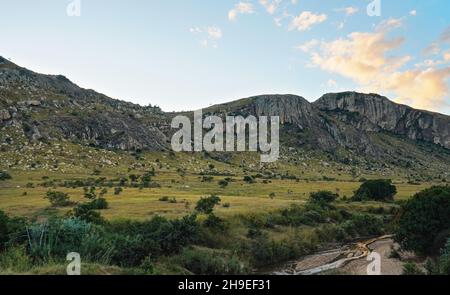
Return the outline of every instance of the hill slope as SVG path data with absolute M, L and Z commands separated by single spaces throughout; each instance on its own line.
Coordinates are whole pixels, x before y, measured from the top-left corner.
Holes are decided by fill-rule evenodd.
M 299 154 L 304 152 L 313 153 L 312 157 L 324 158 L 348 165 L 358 165 L 365 168 L 396 167 L 418 171 L 426 170 L 433 174 L 447 171 L 450 164 L 450 116 L 418 110 L 398 104 L 378 95 L 348 92 L 335 94 L 327 94 L 314 103 L 296 95 L 265 95 L 247 98 L 203 109 L 204 114 L 253 115 L 281 116 L 281 150 L 283 158 L 295 166 L 301 162 Z M 106 149 L 132 151 L 140 150 L 157 151 L 170 151 L 170 120 L 177 113 L 166 113 L 155 107 L 149 106 L 145 107 L 113 99 L 94 91 L 81 88 L 71 82 L 65 77 L 39 74 L 18 66 L 0 56 L 0 124 L 3 134 L 2 139 L 6 145 L 12 141 L 7 134 L 13 127 L 23 133 L 28 142 L 48 143 L 64 141 Z

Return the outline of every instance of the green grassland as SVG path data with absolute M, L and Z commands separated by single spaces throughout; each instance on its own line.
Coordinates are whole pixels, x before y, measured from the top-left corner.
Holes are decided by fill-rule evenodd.
M 83 202 L 83 187 L 69 188 L 59 185 L 43 187 L 42 183 L 51 181 L 60 182 L 68 180 L 80 180 L 101 178 L 112 179 L 127 177 L 132 174 L 141 175 L 151 168 L 155 170 L 155 176 L 151 179 L 161 187 L 145 188 L 124 187 L 120 195 L 114 195 L 114 187 L 108 188 L 108 192 L 105 196 L 111 207 L 101 213 L 108 219 L 120 218 L 145 219 L 157 214 L 172 217 L 180 217 L 193 211 L 195 203 L 202 197 L 210 195 L 219 195 L 225 203 L 230 203 L 230 208 L 218 208 L 218 215 L 225 216 L 268 211 L 288 207 L 292 204 L 300 204 L 305 202 L 311 192 L 322 190 L 328 190 L 339 194 L 341 198 L 351 197 L 360 184 L 358 178 L 393 178 L 398 190 L 397 199 L 407 199 L 415 193 L 433 185 L 436 182 L 425 182 L 418 184 L 409 184 L 407 179 L 397 175 L 379 175 L 363 172 L 353 179 L 351 173 L 335 163 L 326 168 L 316 160 L 310 160 L 307 167 L 297 167 L 288 163 L 279 163 L 277 167 L 267 170 L 278 171 L 278 176 L 268 179 L 255 178 L 255 183 L 248 183 L 243 180 L 245 175 L 254 175 L 260 171 L 258 163 L 234 164 L 226 164 L 200 154 L 186 154 L 152 153 L 141 155 L 140 161 L 128 154 L 115 153 L 91 148 L 83 148 L 66 143 L 60 155 L 70 151 L 77 155 L 87 155 L 77 164 L 77 160 L 73 159 L 73 163 L 66 163 L 63 159 L 59 159 L 57 168 L 30 168 L 15 168 L 1 167 L 11 173 L 13 179 L 0 183 L 0 209 L 12 215 L 31 217 L 45 217 L 49 204 L 45 197 L 47 190 L 56 190 L 68 193 L 71 199 L 76 202 Z M 2 153 L 1 157 L 7 157 L 9 162 L 16 161 L 20 163 L 21 154 L 12 154 Z M 217 182 L 226 178 L 232 179 L 227 187 L 221 188 Z M 44 154 L 33 157 L 34 162 L 48 162 Z M 177 203 L 162 202 L 158 200 L 165 196 L 176 199 Z M 202 181 L 203 173 L 214 178 L 209 182 Z M 282 176 L 286 174 L 297 179 L 280 179 L 280 170 Z M 242 163 L 239 156 L 233 159 L 236 163 Z M 62 214 L 70 208 L 57 209 Z M 66 154 L 66 161 L 72 156 Z M 251 154 L 240 156 L 250 158 Z M 214 169 L 209 169 L 209 165 L 213 165 Z M 329 177 L 326 181 L 322 177 Z
M 446 181 L 445 163 L 433 162 L 429 169 L 416 169 L 415 165 L 406 167 L 382 164 L 378 165 L 372 161 L 353 163 L 338 161 L 328 154 L 298 149 L 283 150 L 279 161 L 269 164 L 261 164 L 259 155 L 255 153 L 239 153 L 227 154 L 213 153 L 131 152 L 107 150 L 66 141 L 54 142 L 29 142 L 19 128 L 11 127 L 0 135 L 0 171 L 7 171 L 12 178 L 0 182 L 0 210 L 12 217 L 24 217 L 31 222 L 45 222 L 52 216 L 65 216 L 79 204 L 88 202 L 84 195 L 84 188 L 95 186 L 99 192 L 103 188 L 108 190 L 104 196 L 109 204 L 108 209 L 97 212 L 113 224 L 129 220 L 144 222 L 159 216 L 174 220 L 193 214 L 200 198 L 216 194 L 222 200 L 213 213 L 226 223 L 226 231 L 209 228 L 203 224 L 207 216 L 201 213 L 197 219 L 201 225 L 199 245 L 190 245 L 181 251 L 155 257 L 151 274 L 200 274 L 195 262 L 205 256 L 209 259 L 202 264 L 209 265 L 219 257 L 234 266 L 235 250 L 239 248 L 239 262 L 246 267 L 239 272 L 250 273 L 252 269 L 293 259 L 327 247 L 327 243 L 341 241 L 339 234 L 345 229 L 347 239 L 354 239 L 362 235 L 373 234 L 378 231 L 364 233 L 363 226 L 356 226 L 360 212 L 392 218 L 391 210 L 398 207 L 396 203 L 358 202 L 347 202 L 365 179 L 391 178 L 398 191 L 395 200 L 405 200 L 421 190 Z M 60 258 L 36 264 L 18 248 L 13 248 L 0 256 L 0 274 L 64 274 L 66 262 Z M 323 190 L 330 191 L 340 196 L 334 204 L 337 210 L 321 211 L 320 221 L 298 223 L 282 216 L 284 209 L 289 210 L 294 205 L 307 206 L 310 193 Z M 147 274 L 140 266 L 126 267 L 94 260 L 83 263 L 83 274 Z M 45 197 L 48 191 L 66 192 L 73 204 L 67 207 L 52 207 Z M 294 209 L 287 216 L 315 217 L 314 208 L 299 212 Z M 339 209 L 355 214 L 353 223 L 344 222 Z M 248 235 L 256 226 L 265 236 L 253 238 Z M 265 256 L 257 249 L 266 249 L 273 252 L 272 256 Z M 148 183 L 144 186 L 141 181 L 146 174 L 151 175 Z M 244 181 L 245 176 L 251 176 L 252 181 Z M 119 186 L 122 190 L 118 195 L 114 192 Z M 225 180 L 228 185 L 222 186 L 218 183 Z M 381 208 L 381 213 L 372 213 Z M 343 151 L 343 157 L 350 156 Z

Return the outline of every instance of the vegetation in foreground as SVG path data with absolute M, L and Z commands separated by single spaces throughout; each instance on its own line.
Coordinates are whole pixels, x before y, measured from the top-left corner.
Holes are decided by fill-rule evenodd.
M 217 195 L 203 198 L 197 202 L 195 213 L 181 218 L 172 220 L 159 216 L 143 222 L 126 220 L 118 221 L 108 221 L 91 213 L 98 211 L 91 208 L 88 214 L 76 215 L 77 207 L 68 217 L 52 216 L 44 222 L 30 222 L 23 218 L 12 218 L 0 212 L 0 243 L 2 251 L 0 258 L 0 268 L 2 273 L 45 273 L 51 267 L 59 273 L 64 273 L 65 256 L 71 252 L 78 252 L 89 269 L 108 269 L 114 273 L 145 274 L 177 273 L 188 274 L 234 274 L 251 273 L 255 269 L 297 258 L 315 251 L 328 244 L 349 241 L 355 238 L 382 234 L 388 225 L 387 221 L 397 212 L 393 206 L 388 213 L 382 209 L 369 212 L 354 212 L 341 207 L 345 204 L 336 203 L 332 192 L 318 192 L 311 195 L 310 199 L 305 206 L 297 206 L 264 214 L 244 215 L 232 220 L 223 219 L 214 215 L 214 209 L 220 205 L 221 199 Z
M 65 255 L 70 252 L 81 253 L 83 274 L 229 274 L 250 273 L 324 249 L 363 238 L 402 231 L 398 221 L 410 197 L 419 191 L 430 188 L 433 183 L 418 183 L 418 181 L 386 180 L 352 170 L 349 176 L 343 167 L 323 168 L 321 163 L 313 163 L 300 175 L 281 160 L 277 167 L 250 168 L 250 164 L 224 163 L 209 157 L 186 157 L 182 155 L 160 157 L 136 154 L 140 161 L 108 169 L 99 167 L 91 171 L 45 172 L 41 170 L 21 172 L 3 172 L 5 176 L 0 185 L 0 206 L 6 213 L 0 214 L 0 273 L 65 274 L 67 264 Z M 428 273 L 443 273 L 448 253 L 448 248 L 441 254 L 429 254 Z M 331 169 L 336 170 L 336 178 L 323 177 L 323 173 Z M 424 265 L 413 265 L 425 274 Z M 182 168 L 180 157 L 187 161 Z M 446 234 L 438 231 L 444 241 Z M 431 195 L 440 189 L 433 187 Z

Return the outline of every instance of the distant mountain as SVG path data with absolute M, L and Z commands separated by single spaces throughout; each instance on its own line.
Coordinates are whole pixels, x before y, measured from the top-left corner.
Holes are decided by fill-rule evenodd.
M 0 57 L 0 125 L 14 125 L 23 127 L 30 139 L 38 140 L 64 139 L 108 148 L 128 150 L 134 149 L 167 150 L 167 139 L 160 127 L 168 118 L 158 107 L 143 107 L 134 104 L 113 99 L 92 90 L 82 89 L 61 75 L 56 76 L 39 74 L 20 67 Z
M 450 116 L 414 109 L 407 106 L 397 104 L 380 95 L 347 92 L 325 95 L 312 104 L 300 96 L 290 95 L 266 95 L 251 97 L 203 109 L 204 114 L 253 115 L 280 116 L 282 126 L 281 130 L 282 152 L 289 155 L 288 150 L 299 149 L 318 152 L 330 155 L 334 160 L 347 163 L 358 162 L 372 162 L 382 165 L 413 166 L 417 168 L 437 165 L 450 167 Z M 65 77 L 39 74 L 18 66 L 5 59 L 0 57 L 0 127 L 14 126 L 22 129 L 30 141 L 58 141 L 63 140 L 107 149 L 165 151 L 170 149 L 170 120 L 178 113 L 166 113 L 155 107 L 150 106 L 144 107 L 131 103 L 113 99 L 92 90 L 80 88 Z
M 313 104 L 322 111 L 352 125 L 361 130 L 368 131 L 378 131 L 382 130 L 391 132 L 395 134 L 402 135 L 414 140 L 421 140 L 434 143 L 450 150 L 450 117 L 445 115 L 421 110 L 417 110 L 407 106 L 397 104 L 382 96 L 375 94 L 364 94 L 352 92 L 347 92 L 343 93 L 326 94 Z

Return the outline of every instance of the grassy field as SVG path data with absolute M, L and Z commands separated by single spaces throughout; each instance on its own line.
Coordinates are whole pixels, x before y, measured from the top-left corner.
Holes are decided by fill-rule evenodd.
M 229 217 L 238 214 L 244 214 L 259 212 L 265 212 L 288 207 L 292 204 L 302 204 L 308 199 L 309 193 L 321 190 L 327 190 L 338 193 L 341 198 L 350 197 L 360 184 L 356 181 L 315 181 L 271 179 L 267 184 L 260 179 L 256 179 L 256 183 L 247 183 L 243 181 L 243 174 L 230 177 L 232 180 L 226 188 L 219 188 L 218 181 L 225 178 L 224 176 L 215 176 L 211 182 L 202 182 L 200 175 L 187 174 L 182 177 L 171 171 L 162 171 L 157 173 L 153 180 L 162 186 L 158 188 L 136 188 L 124 187 L 120 195 L 114 195 L 114 188 L 110 188 L 105 196 L 110 206 L 108 210 L 102 211 L 102 215 L 109 220 L 125 218 L 144 220 L 156 215 L 162 215 L 170 217 L 179 217 L 193 212 L 196 202 L 202 197 L 212 195 L 220 196 L 223 204 L 229 203 L 229 207 L 218 207 L 217 212 L 218 216 Z M 42 181 L 43 171 L 26 172 L 18 171 L 12 173 L 13 179 L 2 183 L 0 189 L 0 209 L 14 216 L 21 216 L 33 218 L 45 217 L 49 208 L 49 202 L 44 198 L 47 191 L 54 190 L 68 193 L 72 201 L 79 202 L 85 202 L 83 188 L 49 187 L 43 187 L 39 185 Z M 425 188 L 430 187 L 433 183 L 414 185 L 404 182 L 395 183 L 398 190 L 397 199 L 406 199 Z M 49 179 L 84 179 L 93 176 L 80 174 L 48 174 Z M 175 198 L 176 203 L 159 201 L 163 197 Z M 72 208 L 54 209 L 63 214 Z M 27 187 L 28 183 L 33 183 L 33 187 Z M 104 177 L 111 177 L 111 174 L 105 174 Z

